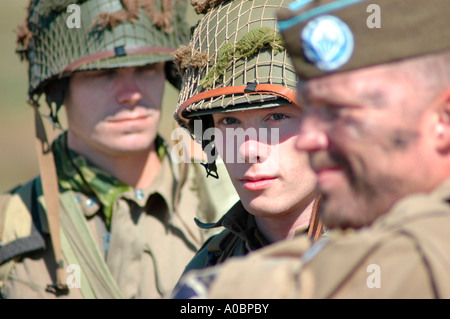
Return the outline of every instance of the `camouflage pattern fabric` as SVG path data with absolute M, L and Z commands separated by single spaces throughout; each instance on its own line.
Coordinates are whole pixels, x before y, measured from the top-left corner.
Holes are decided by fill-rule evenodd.
M 117 196 L 127 191 L 133 190 L 132 187 L 117 179 L 88 161 L 82 156 L 70 150 L 67 146 L 67 134 L 65 133 L 57 138 L 53 145 L 53 151 L 60 185 L 65 189 L 71 190 L 88 195 L 95 195 L 102 205 L 107 224 L 109 227 L 113 210 L 113 206 Z M 158 136 L 155 143 L 160 159 L 165 156 L 166 150 L 162 138 Z

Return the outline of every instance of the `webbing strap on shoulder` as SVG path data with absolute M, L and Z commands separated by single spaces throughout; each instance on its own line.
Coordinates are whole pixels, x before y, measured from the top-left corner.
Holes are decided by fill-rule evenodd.
M 45 249 L 45 242 L 43 238 L 39 232 L 34 224 L 32 222 L 31 234 L 27 237 L 17 239 L 1 247 L 0 260 L 0 265 L 8 261 L 21 254 L 35 251 Z
M 75 264 L 79 266 L 82 274 L 80 286 L 82 294 L 86 298 L 111 299 L 121 299 L 123 296 L 98 246 L 87 225 L 87 221 L 78 204 L 72 191 L 61 192 L 61 219 L 62 235 L 61 239 L 64 255 L 69 264 Z
M 36 206 L 34 200 L 34 186 L 36 179 L 13 190 L 6 193 L 0 194 L 0 265 L 20 255 L 38 250 L 45 249 L 46 245 L 43 237 L 40 232 L 40 224 Z M 21 214 L 17 210 L 17 198 L 13 197 L 20 197 L 19 201 L 22 201 L 26 206 L 31 205 L 24 209 L 31 209 L 25 214 L 31 214 L 29 223 L 30 223 L 29 233 L 23 233 L 22 230 L 15 229 L 16 226 L 10 224 L 12 218 L 22 225 L 27 225 L 28 223 Z M 17 238 L 12 241 L 11 238 L 12 233 Z
M 33 107 L 35 115 L 35 123 L 36 143 L 39 167 L 40 168 L 41 180 L 47 215 L 51 239 L 57 266 L 56 271 L 56 283 L 47 287 L 50 289 L 55 289 L 61 291 L 67 291 L 68 289 L 65 278 L 63 257 L 62 254 L 60 234 L 60 219 L 59 188 L 56 170 L 51 144 L 48 139 L 46 134 L 41 115 L 36 104 L 30 103 Z

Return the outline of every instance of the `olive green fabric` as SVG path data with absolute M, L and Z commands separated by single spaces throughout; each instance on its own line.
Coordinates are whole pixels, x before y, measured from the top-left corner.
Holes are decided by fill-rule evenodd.
M 347 71 L 378 64 L 391 62 L 450 49 L 450 20 L 448 15 L 450 11 L 450 1 L 430 0 L 302 0 L 293 2 L 288 8 L 281 9 L 278 14 L 279 26 L 286 48 L 292 59 L 298 76 L 303 79 L 307 79 L 335 72 Z
M 17 52 L 29 62 L 29 95 L 32 100 L 36 100 L 50 80 L 68 74 L 62 72 L 72 63 L 77 63 L 75 71 L 139 66 L 147 64 L 168 61 L 173 59 L 171 51 L 188 41 L 189 33 L 184 17 L 186 5 L 184 1 L 172 0 L 145 1 L 95 0 L 59 1 L 47 0 L 31 0 L 29 7 L 29 14 L 24 24 L 19 28 Z M 133 53 L 136 48 L 153 48 L 152 53 L 139 52 Z M 113 52 L 112 56 L 95 57 L 106 52 Z
M 289 2 L 282 0 L 236 0 L 232 1 L 219 1 L 218 5 L 212 8 L 199 22 L 194 30 L 189 46 L 182 46 L 175 54 L 175 62 L 183 75 L 183 83 L 178 102 L 177 109 L 188 99 L 200 93 L 218 88 L 244 86 L 249 83 L 266 84 L 275 84 L 295 90 L 297 78 L 292 65 L 285 51 L 278 31 L 275 17 L 278 10 Z M 225 108 L 242 109 L 257 107 L 267 107 L 280 105 L 264 103 L 279 99 L 272 94 L 228 94 L 202 100 L 187 106 L 182 115 L 176 113 L 175 117 L 182 127 L 187 127 L 186 122 L 182 121 L 182 117 L 190 118 L 197 115 L 197 111 L 206 114 L 224 111 Z

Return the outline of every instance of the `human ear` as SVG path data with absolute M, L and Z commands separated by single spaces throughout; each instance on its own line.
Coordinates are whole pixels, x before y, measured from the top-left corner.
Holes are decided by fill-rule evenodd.
M 439 151 L 450 151 L 450 88 L 446 89 L 439 97 L 436 102 L 435 110 L 436 120 L 434 124 L 434 131 L 435 137 L 437 142 L 436 145 Z

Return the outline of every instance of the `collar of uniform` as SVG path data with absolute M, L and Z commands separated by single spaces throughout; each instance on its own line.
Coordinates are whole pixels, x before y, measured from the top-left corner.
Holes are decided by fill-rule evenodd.
M 257 226 L 256 221 L 254 215 L 247 212 L 240 200 L 232 207 L 228 213 L 224 215 L 222 219 L 221 226 L 225 227 L 243 240 L 249 243 L 252 249 L 254 249 L 270 244 L 270 243 L 259 229 Z M 294 236 L 299 236 L 304 234 L 308 232 L 309 225 L 302 228 L 296 230 Z
M 432 192 L 432 196 L 437 198 L 441 199 L 450 203 L 450 178 L 445 181 L 437 188 Z
M 396 202 L 390 210 L 375 221 L 372 226 L 373 229 L 392 227 L 392 228 L 405 225 L 407 222 L 426 217 L 431 217 L 437 214 L 450 214 L 450 179 L 446 179 L 439 187 L 428 193 L 420 193 L 412 194 L 403 198 Z
M 159 193 L 165 201 L 170 211 L 173 211 L 173 187 L 175 180 L 171 177 L 171 166 L 166 151 L 164 141 L 159 135 L 156 140 L 158 155 L 162 161 L 162 165 L 160 170 L 151 185 L 144 190 L 134 189 L 111 175 L 92 164 L 86 158 L 67 148 L 67 133 L 62 133 L 55 141 L 53 146 L 59 181 L 62 188 L 74 191 L 76 195 L 76 199 L 80 204 L 86 216 L 91 216 L 97 213 L 102 208 L 106 218 L 110 221 L 112 214 L 114 202 L 119 195 L 125 198 L 133 201 L 140 206 L 144 208 L 151 194 Z
M 224 227 L 250 245 L 252 249 L 255 249 L 269 244 L 269 242 L 260 231 L 257 226 L 254 216 L 246 211 L 240 200 L 234 205 L 232 206 L 228 212 L 224 215 L 215 223 L 202 223 L 196 219 L 197 225 L 202 228 L 207 229 L 219 227 Z
M 90 198 L 85 201 L 83 197 L 81 202 L 83 208 L 83 204 L 91 204 L 95 201 L 102 206 L 101 209 L 106 219 L 107 224 L 110 224 L 114 202 L 118 195 L 132 188 L 95 165 L 83 156 L 68 148 L 67 139 L 67 133 L 65 132 L 58 137 L 53 144 L 53 151 L 55 158 L 55 162 L 60 186 L 64 189 L 72 190 L 77 194 L 83 194 Z M 87 214 L 94 214 L 94 208 L 84 205 L 89 208 L 83 211 Z
M 122 197 L 126 199 L 134 202 L 141 207 L 144 208 L 147 204 L 151 196 L 156 194 L 160 195 L 165 202 L 168 208 L 170 213 L 172 213 L 174 208 L 173 206 L 174 198 L 174 191 L 176 183 L 175 177 L 172 173 L 172 169 L 169 157 L 165 155 L 162 160 L 161 167 L 158 173 L 155 177 L 151 185 L 144 189 L 131 189 L 121 194 Z
M 88 196 L 82 193 L 76 192 L 75 193 L 75 198 L 78 203 L 80 206 L 85 216 L 90 217 L 94 215 L 99 212 L 102 206 L 99 200 L 94 196 Z
M 194 219 L 197 225 L 198 226 L 203 229 L 209 229 L 221 227 L 225 227 L 226 228 L 231 227 L 232 221 L 230 221 L 230 218 L 233 219 L 237 217 L 239 219 L 244 215 L 243 212 L 248 213 L 243 206 L 241 202 L 242 201 L 239 201 L 231 207 L 228 212 L 221 217 L 217 222 L 209 223 L 204 223 L 199 220 L 195 217 Z M 224 225 L 228 225 L 228 227 L 226 226 Z
M 234 233 L 239 236 L 245 236 L 245 229 L 248 230 L 249 226 L 254 225 L 258 233 L 267 241 L 259 230 L 256 226 L 256 222 L 254 216 L 248 213 L 245 209 L 239 200 L 235 205 L 231 207 L 229 211 L 220 218 L 217 222 L 213 223 L 204 223 L 195 218 L 195 221 L 199 227 L 205 229 L 209 229 L 221 227 L 225 227 Z M 299 236 L 304 234 L 308 232 L 310 225 L 301 228 L 296 230 L 294 236 Z M 247 221 L 244 216 L 248 217 Z

